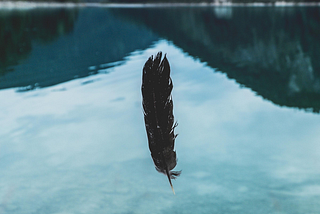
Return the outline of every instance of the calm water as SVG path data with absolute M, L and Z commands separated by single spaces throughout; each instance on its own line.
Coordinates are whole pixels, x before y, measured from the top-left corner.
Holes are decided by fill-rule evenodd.
M 165 213 L 313 214 L 320 213 L 320 60 L 320 8 L 271 8 L 185 8 L 113 9 L 99 8 L 0 10 L 0 184 L 0 213 L 30 214 L 37 213 L 67 214 L 76 213 Z M 147 58 L 160 50 L 166 53 L 172 68 L 174 112 L 175 117 L 178 122 L 176 145 L 178 160 L 177 170 L 182 170 L 181 176 L 173 182 L 177 195 L 172 194 L 167 178 L 155 170 L 148 148 L 142 112 L 140 87 L 142 67 Z

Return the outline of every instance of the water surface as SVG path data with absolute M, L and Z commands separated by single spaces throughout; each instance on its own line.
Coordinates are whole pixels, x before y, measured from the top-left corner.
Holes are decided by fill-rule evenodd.
M 42 9 L 22 11 L 0 11 L 1 41 L 0 80 L 0 213 L 224 213 L 274 213 L 303 214 L 320 212 L 319 101 L 319 65 L 317 48 L 319 44 L 319 8 L 209 8 L 108 9 L 91 8 L 57 9 Z M 166 53 L 172 68 L 174 113 L 178 123 L 176 145 L 178 160 L 177 170 L 183 170 L 181 175 L 173 184 L 177 195 L 172 194 L 166 177 L 155 170 L 148 149 L 142 111 L 140 90 L 142 66 L 149 56 L 161 51 Z

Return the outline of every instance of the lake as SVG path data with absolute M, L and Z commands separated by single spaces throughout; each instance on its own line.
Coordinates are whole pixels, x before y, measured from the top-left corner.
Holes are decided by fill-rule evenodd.
M 154 213 L 289 214 L 320 213 L 320 51 L 320 7 L 188 7 L 138 8 L 60 7 L 56 8 L 0 9 L 0 199 L 0 213 L 30 214 L 113 213 Z M 159 51 L 166 53 L 170 64 L 173 83 L 172 95 L 175 119 L 178 123 L 175 148 L 178 160 L 175 170 L 182 170 L 181 176 L 172 182 L 176 193 L 172 193 L 167 178 L 155 170 L 150 154 L 143 116 L 141 90 L 142 68 L 147 59 Z

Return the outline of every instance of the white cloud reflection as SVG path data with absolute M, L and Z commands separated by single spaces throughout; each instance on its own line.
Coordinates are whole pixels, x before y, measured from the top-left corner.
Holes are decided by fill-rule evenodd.
M 242 88 L 224 75 L 187 55 L 172 44 L 165 41 L 160 41 L 146 51 L 138 51 L 127 57 L 124 63 L 112 68 L 112 72 L 74 80 L 51 87 L 16 94 L 15 89 L 0 90 L 0 117 L 1 121 L 0 138 L 0 184 L 0 203 L 3 213 L 148 213 L 152 210 L 156 213 L 170 212 L 177 209 L 182 213 L 200 213 L 195 211 L 210 209 L 225 213 L 246 213 L 247 209 L 255 213 L 308 213 L 320 211 L 320 205 L 306 206 L 319 200 L 320 174 L 319 115 L 276 106 L 256 95 L 248 89 Z M 140 90 L 142 66 L 148 57 L 160 50 L 166 53 L 171 64 L 174 87 L 173 95 L 175 119 L 180 123 L 176 130 L 179 135 L 176 141 L 176 147 L 179 161 L 177 168 L 183 170 L 181 177 L 174 182 L 177 195 L 173 197 L 165 177 L 155 171 L 148 151 L 143 121 Z

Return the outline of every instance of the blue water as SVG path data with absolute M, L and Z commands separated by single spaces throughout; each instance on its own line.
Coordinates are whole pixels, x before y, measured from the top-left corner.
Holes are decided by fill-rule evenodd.
M 43 65 L 58 62 L 57 69 L 74 65 L 80 76 L 60 78 L 47 84 L 35 75 L 33 77 L 38 84 L 20 79 L 16 85 L 9 86 L 12 82 L 3 83 L 0 95 L 0 213 L 50 213 L 55 214 L 88 213 L 192 213 L 294 214 L 320 213 L 320 131 L 319 114 L 299 107 L 280 106 L 260 95 L 249 87 L 240 84 L 218 68 L 211 67 L 203 60 L 190 54 L 170 40 L 162 37 L 143 27 L 139 27 L 148 37 L 140 48 L 134 47 L 121 57 L 92 59 L 83 51 L 57 52 L 66 56 L 60 60 L 55 54 L 49 61 L 51 50 L 69 39 L 74 42 L 77 28 L 88 14 L 83 8 L 79 13 L 73 31 L 46 44 L 33 41 L 29 55 L 17 65 L 9 65 L 12 70 L 2 75 L 2 81 L 9 81 L 13 74 L 21 77 L 20 70 L 32 73 L 30 67 L 46 70 Z M 160 50 L 167 54 L 172 69 L 174 114 L 178 123 L 176 145 L 178 164 L 175 169 L 182 170 L 181 176 L 173 182 L 176 194 L 172 193 L 167 178 L 155 170 L 148 147 L 144 124 L 140 90 L 143 65 L 150 55 L 154 55 Z M 33 62 L 40 56 L 48 61 Z M 83 59 L 78 63 L 74 59 Z

